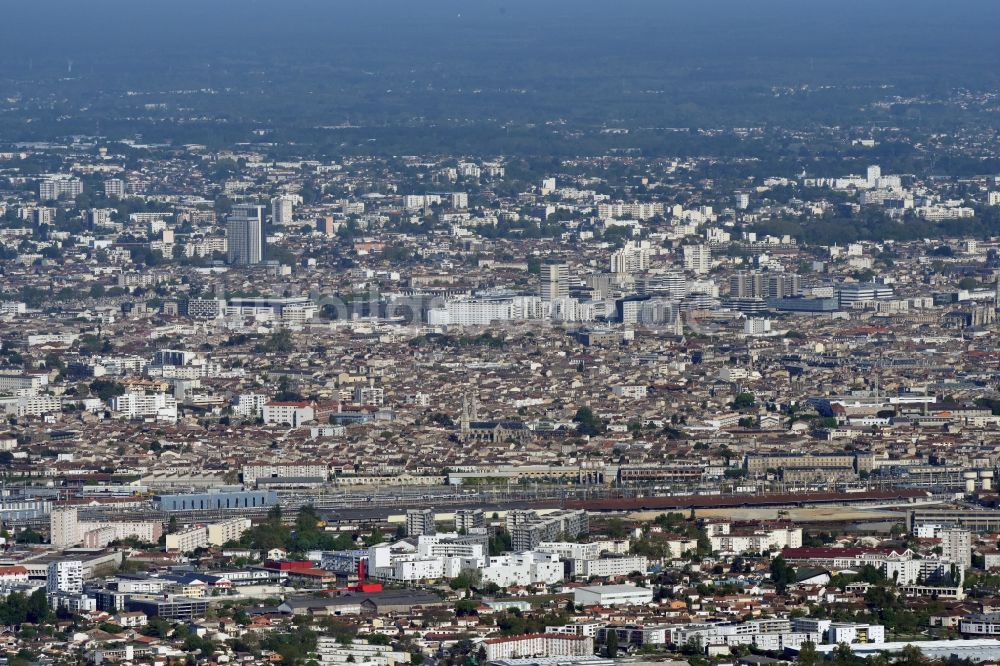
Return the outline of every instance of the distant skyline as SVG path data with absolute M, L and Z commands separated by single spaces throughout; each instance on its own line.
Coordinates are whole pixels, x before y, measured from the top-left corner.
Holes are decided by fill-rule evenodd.
M 0 116 L 0 141 L 46 140 L 71 133 L 201 143 L 260 140 L 259 129 L 281 144 L 323 143 L 325 152 L 339 152 L 345 141 L 323 129 L 348 125 L 380 130 L 345 136 L 350 151 L 425 152 L 435 146 L 454 151 L 522 152 L 538 145 L 538 128 L 549 126 L 575 129 L 769 126 L 798 127 L 915 123 L 934 132 L 998 124 L 990 106 L 953 104 L 957 91 L 991 92 L 1000 89 L 1000 72 L 989 64 L 1000 61 L 1000 4 L 984 0 L 809 3 L 786 0 L 737 1 L 565 0 L 407 1 L 236 0 L 156 2 L 101 1 L 96 3 L 51 1 L 5 7 L 0 32 L 0 87 L 13 106 Z
M 471 2 L 453 0 L 348 2 L 335 0 L 215 0 L 211 2 L 101 0 L 95 3 L 51 0 L 33 3 L 12 3 L 5 8 L 0 33 L 6 52 L 0 71 L 25 73 L 25 65 L 63 67 L 63 59 L 72 58 L 77 74 L 89 67 L 127 67 L 153 57 L 158 68 L 202 58 L 202 64 L 223 65 L 226 58 L 271 59 L 344 56 L 349 49 L 358 62 L 419 68 L 422 59 L 488 57 L 494 60 L 484 66 L 511 68 L 511 75 L 537 57 L 572 57 L 598 60 L 620 56 L 640 58 L 673 57 L 705 63 L 728 59 L 732 66 L 745 67 L 744 58 L 812 57 L 814 67 L 831 57 L 851 56 L 859 66 L 877 64 L 881 58 L 889 69 L 899 65 L 891 59 L 912 58 L 914 65 L 946 57 L 969 62 L 1000 55 L 1000 42 L 995 37 L 1000 18 L 998 3 L 976 0 L 943 3 L 929 0 L 876 2 L 850 0 L 834 3 L 793 2 L 788 0 L 734 1 L 547 0 L 541 3 L 518 0 Z M 398 52 L 418 57 L 416 61 L 392 59 Z

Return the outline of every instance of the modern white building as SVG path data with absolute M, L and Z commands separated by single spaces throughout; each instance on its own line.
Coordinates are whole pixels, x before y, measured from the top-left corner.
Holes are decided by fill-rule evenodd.
M 722 531 L 713 524 L 716 530 L 709 529 L 709 538 L 712 544 L 712 550 L 723 554 L 736 554 L 750 552 L 758 553 L 766 551 L 777 551 L 786 548 L 800 548 L 802 544 L 802 528 L 790 526 L 772 527 L 764 526 Z
M 303 423 L 314 420 L 314 410 L 311 404 L 306 401 L 288 402 L 271 401 L 264 405 L 262 414 L 265 424 L 270 425 L 297 427 Z
M 492 582 L 501 587 L 508 587 L 512 585 L 542 584 L 552 584 L 562 581 L 564 576 L 564 567 L 558 556 L 552 553 L 544 553 L 536 551 L 528 551 L 519 553 L 490 557 L 482 571 L 482 582 Z
M 252 394 L 241 394 L 233 397 L 232 402 L 233 413 L 238 416 L 246 418 L 262 418 L 264 405 L 268 402 L 269 398 L 266 394 L 250 393 Z
M 612 254 L 610 262 L 610 273 L 627 274 L 645 271 L 649 269 L 650 246 L 649 241 L 627 241 L 625 246 Z
M 596 559 L 574 561 L 574 575 L 580 578 L 626 576 L 631 573 L 636 572 L 646 573 L 648 566 L 648 559 L 643 556 L 629 556 L 625 557 L 608 557 Z
M 595 605 L 606 606 L 647 604 L 653 601 L 653 589 L 628 585 L 601 585 L 597 586 L 580 587 L 574 590 L 574 603 L 588 606 Z
M 554 264 L 544 264 L 541 268 L 540 296 L 543 302 L 548 302 L 569 296 L 569 268 L 567 263 L 556 263 Z
M 177 400 L 171 395 L 160 393 L 143 393 L 130 392 L 111 398 L 110 407 L 112 411 L 129 418 L 137 418 L 154 417 L 158 420 L 173 422 L 177 420 Z
M 48 563 L 46 586 L 46 591 L 50 594 L 61 592 L 75 594 L 83 593 L 83 563 L 79 560 L 61 560 Z

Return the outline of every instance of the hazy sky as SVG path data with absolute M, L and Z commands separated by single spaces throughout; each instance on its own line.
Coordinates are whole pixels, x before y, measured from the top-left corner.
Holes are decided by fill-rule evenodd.
M 284 53 L 334 55 L 346 49 L 360 50 L 378 60 L 380 51 L 411 53 L 420 57 L 453 56 L 462 51 L 479 56 L 492 53 L 509 61 L 553 53 L 646 55 L 717 53 L 734 57 L 783 55 L 821 58 L 833 52 L 866 58 L 940 55 L 996 56 L 1000 50 L 1000 4 L 992 0 L 838 0 L 832 3 L 815 0 L 142 0 L 12 0 L 4 5 L 0 30 L 6 64 L 27 57 L 38 59 L 71 57 L 80 62 L 147 56 L 208 58 L 257 54 L 268 57 Z

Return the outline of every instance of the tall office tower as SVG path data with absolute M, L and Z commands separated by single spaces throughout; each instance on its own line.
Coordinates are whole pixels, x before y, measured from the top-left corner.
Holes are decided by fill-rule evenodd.
M 876 187 L 881 176 L 881 171 L 880 166 L 875 165 L 867 167 L 867 176 L 866 180 L 869 187 Z
M 289 195 L 281 195 L 271 199 L 272 213 L 272 224 L 279 226 L 283 226 L 293 224 L 294 205 L 297 198 Z
M 408 509 L 406 513 L 407 535 L 409 536 L 432 535 L 436 533 L 436 528 L 433 510 L 429 509 Z
M 697 274 L 704 274 L 709 272 L 711 268 L 711 251 L 708 245 L 686 245 L 683 249 L 683 256 L 684 268 Z
M 569 271 L 568 264 L 564 263 L 546 264 L 541 267 L 541 277 L 540 296 L 544 302 L 550 302 L 562 298 L 568 298 L 569 294 Z
M 253 265 L 261 263 L 264 257 L 264 237 L 263 232 L 265 211 L 263 206 L 255 205 L 240 204 L 234 206 L 227 220 L 228 263 L 238 265 Z
M 115 178 L 116 179 L 110 179 L 104 182 L 104 188 L 105 196 L 108 197 L 121 198 L 125 196 L 126 184 L 124 180 Z

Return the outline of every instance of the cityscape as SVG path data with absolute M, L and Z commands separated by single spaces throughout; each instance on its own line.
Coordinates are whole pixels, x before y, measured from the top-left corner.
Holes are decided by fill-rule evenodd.
M 799 8 L 782 2 L 511 2 L 279 0 L 86 4 L 49 0 L 1 10 L 0 171 L 0 665 L 292 666 L 967 666 L 1000 663 L 1000 85 L 990 66 L 1000 59 L 1000 8 L 979 0 Z M 44 21 L 52 28 L 43 44 L 23 28 Z

